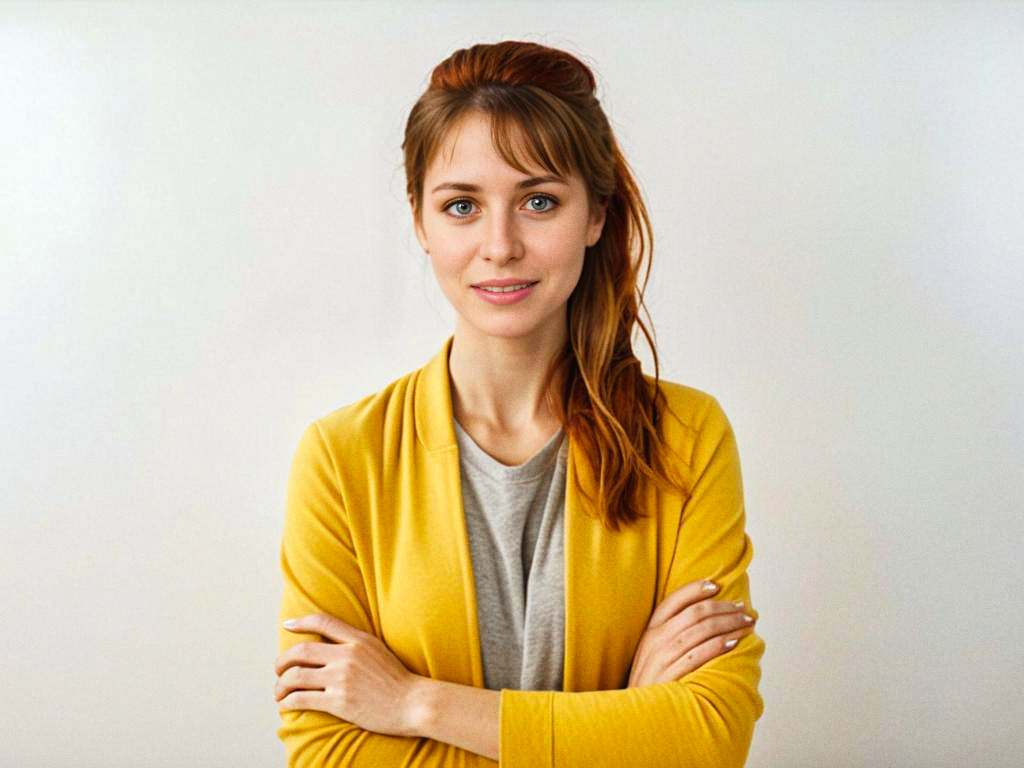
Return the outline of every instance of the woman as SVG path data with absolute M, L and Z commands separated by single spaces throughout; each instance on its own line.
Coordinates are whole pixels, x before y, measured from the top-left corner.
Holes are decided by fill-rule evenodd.
M 294 766 L 431 766 L 500 764 L 511 766 L 742 766 L 763 704 L 757 689 L 764 643 L 754 632 L 746 568 L 753 554 L 745 530 L 739 459 L 731 426 L 714 396 L 661 378 L 644 375 L 630 345 L 635 325 L 654 343 L 638 316 L 651 232 L 642 200 L 595 95 L 595 78 L 584 64 L 566 52 L 531 43 L 509 41 L 457 50 L 434 70 L 430 85 L 410 113 L 403 142 L 408 192 L 416 233 L 457 316 L 455 331 L 429 363 L 368 397 L 309 424 L 292 463 L 281 558 L 285 584 L 275 693 L 283 722 L 278 732 Z

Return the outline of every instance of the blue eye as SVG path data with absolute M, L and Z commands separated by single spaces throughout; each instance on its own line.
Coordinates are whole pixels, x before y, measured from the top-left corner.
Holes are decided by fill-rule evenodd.
M 469 215 L 472 211 L 472 202 L 466 199 L 458 199 L 445 206 L 442 210 L 447 211 L 458 206 L 468 206 L 470 210 L 465 210 L 465 208 L 459 208 L 461 212 L 456 214 L 456 217 L 463 218 Z
M 455 218 L 468 218 L 472 215 L 474 203 L 470 200 L 465 198 L 459 198 L 448 203 L 440 210 L 447 212 Z M 533 212 L 542 213 L 549 212 L 558 205 L 558 201 L 552 196 L 545 194 L 538 194 L 530 197 L 528 201 L 528 209 Z M 533 203 L 539 200 L 549 204 L 544 207 L 537 207 Z
M 551 206 L 540 209 L 530 206 L 531 210 L 539 212 L 545 212 L 551 210 L 558 203 L 554 198 L 547 195 L 536 195 L 530 198 L 531 204 L 533 201 L 540 200 L 545 201 L 551 204 Z

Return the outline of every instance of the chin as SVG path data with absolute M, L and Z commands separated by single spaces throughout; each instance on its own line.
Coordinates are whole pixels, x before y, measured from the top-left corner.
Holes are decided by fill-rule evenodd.
M 495 338 L 513 339 L 517 339 L 531 336 L 536 328 L 528 327 L 510 327 L 506 326 L 496 327 L 487 327 L 475 326 L 478 332 L 484 335 Z
M 507 318 L 503 319 L 491 318 L 476 319 L 464 318 L 468 324 L 480 335 L 496 338 L 515 339 L 531 336 L 536 333 L 540 328 L 539 324 L 530 321 L 525 318 Z

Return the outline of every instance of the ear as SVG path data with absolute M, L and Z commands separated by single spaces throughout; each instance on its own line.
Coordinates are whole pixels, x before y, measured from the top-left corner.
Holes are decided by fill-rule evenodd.
M 593 246 L 599 240 L 603 230 L 607 206 L 606 202 L 601 202 L 596 208 L 592 210 L 588 226 L 586 242 L 588 247 Z
M 412 196 L 409 196 L 408 200 L 412 211 L 414 229 L 418 242 L 425 252 L 429 253 L 429 250 L 427 246 L 427 240 L 425 232 L 421 224 L 417 219 L 415 213 L 415 209 Z

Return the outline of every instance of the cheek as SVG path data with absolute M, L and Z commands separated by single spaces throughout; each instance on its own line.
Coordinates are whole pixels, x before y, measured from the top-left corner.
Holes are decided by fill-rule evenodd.
M 584 263 L 584 259 L 581 255 L 573 262 L 571 266 L 566 272 L 566 279 L 563 288 L 564 298 L 568 298 L 575 289 L 581 277 Z
M 448 251 L 444 250 L 443 246 L 439 247 L 435 246 L 430 250 L 430 261 L 435 274 L 439 280 L 444 281 L 452 279 L 458 275 L 459 269 L 459 260 L 451 255 Z
M 568 218 L 555 230 L 545 233 L 546 245 L 544 249 L 555 259 L 563 263 L 575 261 L 582 258 L 586 245 L 586 228 L 584 218 L 578 217 L 570 219 Z
M 443 252 L 439 253 L 432 247 L 430 254 L 430 259 L 435 278 L 444 295 L 454 304 L 459 300 L 462 270 L 461 261 L 450 256 Z
M 437 269 L 443 272 L 450 271 L 458 266 L 460 261 L 464 259 L 464 255 L 466 248 L 465 238 L 460 236 L 459 232 L 452 232 L 450 228 L 435 226 L 429 230 L 429 251 L 431 259 Z
M 538 244 L 538 252 L 548 254 L 545 267 L 549 271 L 560 276 L 559 282 L 568 282 L 575 285 L 581 273 L 584 264 L 586 243 L 576 228 L 561 233 L 542 244 Z

